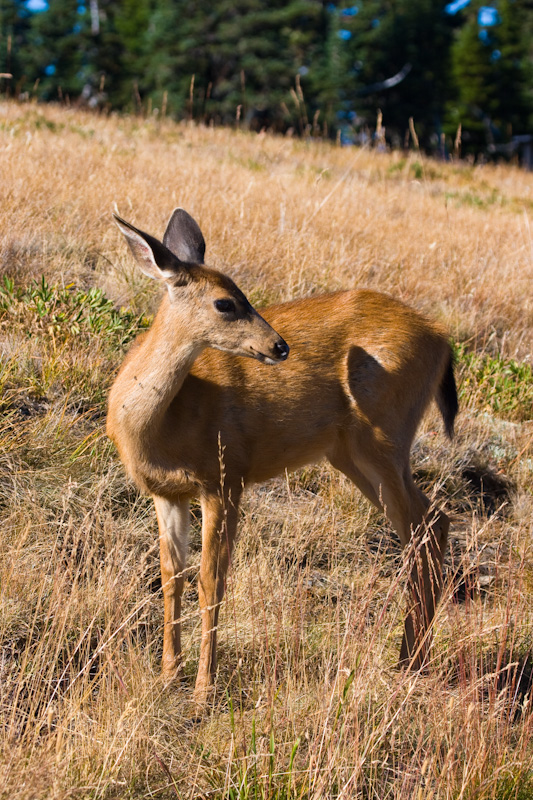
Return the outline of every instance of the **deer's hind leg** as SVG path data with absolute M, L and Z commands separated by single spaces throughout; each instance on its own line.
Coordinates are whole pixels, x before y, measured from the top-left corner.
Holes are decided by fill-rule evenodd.
M 389 517 L 398 531 L 404 547 L 411 546 L 412 550 L 408 555 L 413 561 L 408 581 L 409 595 L 409 606 L 404 628 L 404 633 L 400 654 L 400 664 L 409 665 L 414 669 L 422 667 L 427 661 L 431 639 L 430 628 L 442 590 L 442 567 L 448 539 L 449 519 L 443 511 L 434 507 L 427 496 L 414 484 L 409 465 L 403 475 L 403 483 L 408 500 L 409 516 L 403 513 L 403 533 L 400 533 L 400 522 L 395 522 L 391 513 Z M 399 516 L 395 510 L 394 515 Z
M 168 680 L 178 677 L 182 668 L 181 631 L 181 601 L 184 584 L 184 572 L 186 565 L 189 524 L 190 516 L 188 499 L 169 500 L 155 495 L 153 498 L 159 527 L 160 541 L 160 554 L 162 589 L 164 600 L 164 627 L 162 669 L 163 677 Z
M 427 662 L 430 643 L 430 627 L 441 592 L 442 580 L 442 565 L 448 536 L 449 520 L 443 512 L 432 508 L 429 499 L 413 482 L 408 455 L 397 452 L 393 446 L 373 439 L 357 449 L 354 442 L 340 442 L 328 457 L 332 465 L 344 472 L 372 503 L 386 514 L 399 536 L 403 548 L 412 547 L 408 554 L 412 562 L 408 580 L 408 608 L 400 654 L 400 663 L 417 670 Z

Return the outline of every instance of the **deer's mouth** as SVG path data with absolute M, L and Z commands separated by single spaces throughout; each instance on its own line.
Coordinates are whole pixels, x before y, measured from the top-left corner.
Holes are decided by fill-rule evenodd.
M 255 359 L 260 361 L 262 363 L 269 365 L 276 365 L 280 361 L 259 351 L 254 348 L 250 347 L 250 356 Z

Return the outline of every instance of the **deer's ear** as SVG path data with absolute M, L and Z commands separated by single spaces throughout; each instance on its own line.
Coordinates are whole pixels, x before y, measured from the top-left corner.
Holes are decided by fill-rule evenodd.
M 172 279 L 174 284 L 184 285 L 189 282 L 191 278 L 189 270 L 171 250 L 154 237 L 138 229 L 115 214 L 113 214 L 116 224 L 124 235 L 131 251 L 142 272 L 152 279 L 161 280 L 167 280 Z
M 182 208 L 176 208 L 173 212 L 168 223 L 163 239 L 163 244 L 173 253 L 177 256 L 180 261 L 196 264 L 204 264 L 205 251 L 206 247 L 205 241 L 199 226 L 195 220 Z

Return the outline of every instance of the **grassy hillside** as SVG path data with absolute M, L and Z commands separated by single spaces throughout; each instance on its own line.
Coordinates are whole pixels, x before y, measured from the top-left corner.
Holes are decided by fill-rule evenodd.
M 100 118 L 75 110 L 4 103 L 0 105 L 0 379 L 1 383 L 0 450 L 0 796 L 20 800 L 34 798 L 376 798 L 533 798 L 533 718 L 530 712 L 533 568 L 532 535 L 533 503 L 533 176 L 512 168 L 449 164 L 280 138 L 138 119 Z M 226 270 L 257 305 L 342 287 L 366 286 L 392 293 L 446 325 L 456 344 L 461 401 L 456 440 L 450 445 L 432 408 L 417 437 L 412 464 L 419 483 L 448 510 L 453 520 L 444 595 L 436 621 L 432 666 L 428 674 L 412 676 L 394 669 L 401 636 L 405 568 L 395 534 L 344 477 L 322 463 L 248 491 L 221 620 L 217 693 L 210 712 L 199 721 L 189 700 L 200 646 L 196 582 L 200 553 L 199 510 L 195 510 L 184 614 L 187 681 L 167 689 L 158 678 L 163 621 L 155 513 L 126 477 L 104 430 L 106 393 L 131 338 L 148 325 L 157 304 L 156 288 L 138 272 L 110 216 L 115 202 L 122 217 L 159 236 L 173 207 L 182 205 L 199 221 L 208 243 L 207 262 Z

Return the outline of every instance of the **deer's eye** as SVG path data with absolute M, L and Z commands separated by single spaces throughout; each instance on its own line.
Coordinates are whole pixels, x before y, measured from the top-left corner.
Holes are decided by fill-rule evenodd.
M 236 309 L 233 300 L 227 299 L 219 299 L 214 301 L 214 305 L 217 311 L 224 313 L 235 313 Z

